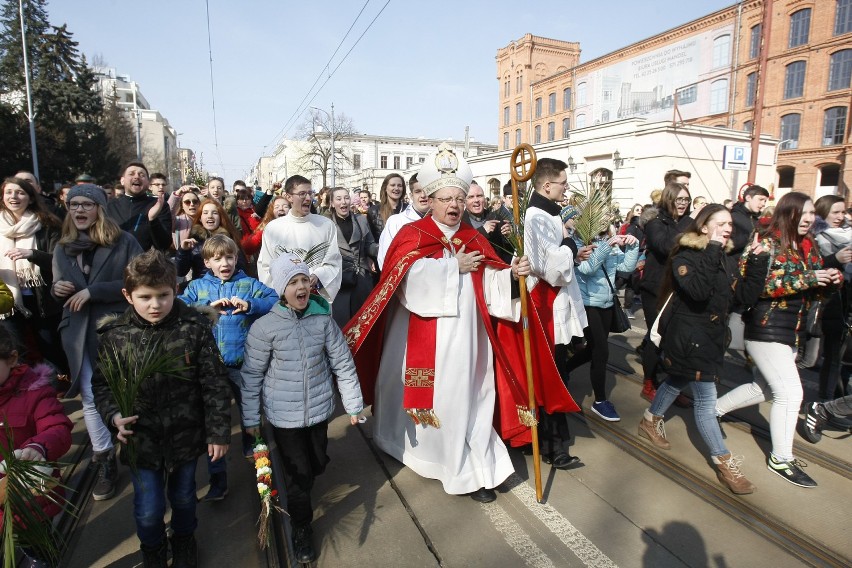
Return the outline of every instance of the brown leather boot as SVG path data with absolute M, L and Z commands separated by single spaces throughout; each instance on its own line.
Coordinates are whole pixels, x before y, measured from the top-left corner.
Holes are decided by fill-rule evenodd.
M 656 394 L 656 389 L 654 386 L 653 380 L 647 377 L 644 381 L 642 390 L 640 396 L 650 402 L 652 402 Z
M 671 446 L 666 437 L 664 426 L 664 418 L 660 416 L 656 416 L 646 411 L 644 416 L 639 424 L 638 435 L 647 439 L 655 446 L 662 449 L 669 450 Z
M 713 456 L 713 461 L 717 469 L 717 476 L 720 482 L 728 488 L 733 493 L 739 495 L 750 494 L 754 492 L 755 487 L 745 476 L 740 469 L 743 461 L 741 456 L 734 457 L 730 454 L 720 456 Z

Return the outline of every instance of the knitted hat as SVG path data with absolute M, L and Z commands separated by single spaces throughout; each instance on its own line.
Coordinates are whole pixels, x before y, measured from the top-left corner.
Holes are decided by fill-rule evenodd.
M 104 208 L 107 206 L 107 197 L 103 189 L 96 185 L 89 183 L 72 186 L 66 195 L 66 201 L 69 202 L 75 197 L 82 197 L 87 198 Z
M 300 274 L 310 277 L 308 266 L 301 258 L 294 254 L 288 252 L 284 252 L 272 262 L 270 269 L 272 288 L 282 297 L 286 287 L 293 277 Z
M 561 209 L 560 214 L 561 219 L 563 223 L 567 222 L 567 221 L 576 217 L 580 213 L 574 206 L 568 205 Z

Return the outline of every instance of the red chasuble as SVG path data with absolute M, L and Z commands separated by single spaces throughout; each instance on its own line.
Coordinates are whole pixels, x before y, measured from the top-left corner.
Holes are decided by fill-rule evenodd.
M 363 306 L 347 325 L 343 331 L 354 357 L 366 404 L 372 404 L 383 346 L 386 309 L 398 287 L 414 262 L 422 258 L 442 258 L 444 249 L 452 251 L 465 246 L 465 252 L 477 251 L 485 256 L 484 263 L 497 270 L 507 268 L 484 237 L 469 225 L 463 223 L 452 238 L 453 247 L 430 216 L 403 227 L 393 240 L 387 254 L 381 280 Z M 514 446 L 530 443 L 531 439 L 527 416 L 528 398 L 521 323 L 494 318 L 488 313 L 483 288 L 483 271 L 470 272 L 473 283 L 477 307 L 492 346 L 498 407 L 495 411 L 495 427 L 502 438 Z M 424 318 L 410 313 L 409 319 L 408 346 L 417 345 L 407 350 L 403 406 L 415 421 L 438 427 L 441 419 L 432 413 L 432 397 L 434 386 L 436 318 Z M 545 329 L 535 310 L 529 313 L 536 401 L 549 412 L 575 412 L 579 410 L 561 380 L 555 365 Z

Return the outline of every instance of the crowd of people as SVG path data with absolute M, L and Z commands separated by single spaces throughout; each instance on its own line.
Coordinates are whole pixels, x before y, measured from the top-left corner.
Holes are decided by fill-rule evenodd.
M 205 454 L 210 482 L 204 501 L 222 501 L 228 494 L 226 454 L 230 440 L 232 398 L 239 409 L 242 455 L 250 459 L 263 420 L 272 425 L 283 472 L 297 561 L 314 561 L 311 488 L 327 464 L 327 428 L 335 407 L 335 385 L 352 425 L 373 405 L 375 445 L 423 477 L 439 480 L 447 493 L 489 503 L 513 468 L 506 445 L 523 448 L 531 443 L 530 425 L 537 422 L 543 462 L 562 470 L 581 466 L 581 458 L 570 454 L 568 414 L 581 410 L 568 391 L 570 377 L 587 362 L 594 399 L 589 410 L 604 421 L 621 421 L 606 384 L 610 332 L 619 332 L 620 288 L 629 319 L 641 308 L 648 332 L 638 349 L 645 378 L 640 395 L 651 403 L 639 420 L 638 436 L 668 451 L 664 414 L 672 404 L 694 408 L 695 421 L 721 484 L 737 495 L 755 491 L 738 458 L 727 447 L 720 421 L 729 412 L 771 398 L 769 470 L 801 488 L 817 486 L 793 454 L 793 438 L 803 398 L 797 362 L 807 350 L 823 353 L 818 400 L 807 403 L 803 434 L 815 444 L 829 423 L 846 427 L 852 404 L 845 365 L 852 261 L 852 227 L 843 198 L 790 192 L 768 208 L 769 192 L 758 185 L 746 187 L 739 201 L 716 204 L 690 193 L 690 173 L 670 170 L 648 205 L 633 204 L 623 222 L 610 222 L 584 243 L 574 229 L 584 213 L 570 197 L 565 162 L 541 158 L 523 203 L 523 234 L 512 223 L 512 187 L 507 184 L 501 199 L 486 197 L 463 157 L 444 144 L 408 181 L 396 172 L 384 178 L 377 201 L 369 192 L 327 187 L 315 194 L 309 179 L 295 175 L 265 191 L 213 176 L 204 187 L 186 184 L 169 193 L 166 177 L 135 161 L 120 171 L 120 183 L 102 187 L 83 179 L 48 195 L 30 172 L 21 171 L 3 181 L 0 224 L 0 412 L 26 413 L 29 421 L 2 442 L 26 460 L 54 461 L 69 448 L 71 423 L 45 392 L 80 398 L 98 475 L 93 500 L 113 498 L 119 474 L 118 456 L 131 467 L 136 527 L 146 566 L 166 566 L 168 547 L 163 516 L 170 502 L 173 567 L 197 564 L 195 474 L 198 458 Z M 141 384 L 131 409 L 114 395 L 116 369 L 153 358 L 160 363 Z M 755 380 L 716 397 L 727 349 L 745 350 Z M 530 332 L 536 408 L 528 408 L 523 330 Z M 521 278 L 529 291 L 530 309 L 524 322 L 520 310 Z M 135 450 L 117 452 L 116 439 Z M 514 254 L 519 238 L 527 255 Z M 693 401 L 681 394 L 690 385 Z

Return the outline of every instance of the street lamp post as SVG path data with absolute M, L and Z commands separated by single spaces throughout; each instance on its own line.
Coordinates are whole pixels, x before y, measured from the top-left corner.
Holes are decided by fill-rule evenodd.
M 333 102 L 331 105 L 331 112 L 330 114 L 323 109 L 316 107 L 309 107 L 315 110 L 323 112 L 330 118 L 331 124 L 331 188 L 336 187 L 335 160 L 335 131 L 334 108 Z

